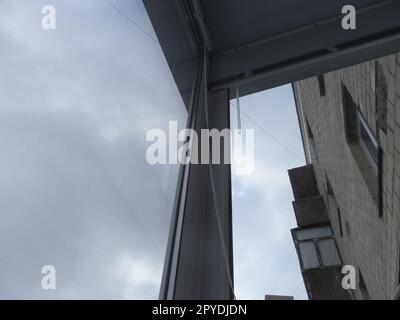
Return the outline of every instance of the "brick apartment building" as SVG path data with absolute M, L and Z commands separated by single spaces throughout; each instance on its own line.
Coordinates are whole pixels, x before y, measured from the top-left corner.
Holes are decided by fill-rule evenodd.
M 400 274 L 399 270 L 400 232 L 400 53 L 297 82 L 293 86 L 297 111 L 307 163 L 305 167 L 288 170 L 295 199 L 293 204 L 298 226 L 292 232 L 299 258 L 306 287 L 310 299 L 394 299 L 399 290 Z M 342 275 L 341 270 L 343 265 L 353 265 L 357 273 L 355 290 L 344 290 L 341 286 Z

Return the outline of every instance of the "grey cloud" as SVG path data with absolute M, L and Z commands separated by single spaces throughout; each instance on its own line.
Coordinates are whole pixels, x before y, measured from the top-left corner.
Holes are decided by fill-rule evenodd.
M 173 185 L 177 175 L 177 166 L 154 167 L 147 164 L 145 158 L 147 129 L 168 127 L 168 120 L 177 120 L 183 127 L 185 123 L 185 110 L 158 45 L 129 24 L 105 2 L 93 1 L 52 1 L 57 10 L 57 31 L 45 32 L 40 27 L 40 10 L 45 1 L 9 1 L 1 1 L 0 44 L 2 48 L 0 83 L 0 143 L 2 150 L 0 157 L 0 197 L 1 201 L 0 248 L 0 298 L 157 298 L 161 275 L 174 193 Z M 57 272 L 57 290 L 47 291 L 41 289 L 41 267 L 46 264 L 55 265 Z M 150 27 L 141 2 L 119 1 L 119 5 L 134 16 L 138 16 L 146 28 Z
M 262 299 L 265 294 L 272 294 L 295 295 L 296 299 L 307 299 L 301 276 L 297 258 L 291 237 L 290 229 L 296 226 L 292 205 L 292 191 L 287 173 L 287 169 L 304 164 L 292 154 L 297 154 L 300 158 L 303 154 L 291 88 L 287 85 L 282 87 L 241 98 L 241 108 L 254 121 L 242 116 L 242 127 L 255 129 L 255 170 L 253 176 L 233 177 L 234 250 L 235 264 L 235 284 L 237 297 L 247 299 Z M 237 127 L 236 108 L 231 122 L 233 128 Z M 262 125 L 273 138 L 260 129 L 253 121 Z

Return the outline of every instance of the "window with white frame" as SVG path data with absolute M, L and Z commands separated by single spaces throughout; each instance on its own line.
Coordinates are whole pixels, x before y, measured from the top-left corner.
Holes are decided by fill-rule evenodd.
M 379 212 L 379 217 L 383 217 L 382 174 L 382 161 L 383 153 L 376 136 L 371 129 L 360 110 L 359 106 L 354 101 L 352 96 L 344 84 L 342 84 L 342 95 L 345 137 L 351 151 L 371 194 L 373 200 L 376 204 Z M 369 167 L 365 165 L 369 163 Z
M 357 134 L 358 140 L 368 160 L 376 175 L 378 176 L 379 160 L 379 145 L 375 137 L 360 111 L 357 109 Z
M 333 234 L 331 227 L 327 225 L 308 228 L 301 228 L 293 229 L 292 232 L 293 237 L 300 260 L 302 270 L 317 269 L 340 266 L 342 263 Z

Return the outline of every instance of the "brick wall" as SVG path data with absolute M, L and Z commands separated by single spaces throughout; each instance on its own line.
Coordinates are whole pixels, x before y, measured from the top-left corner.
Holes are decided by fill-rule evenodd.
M 330 73 L 324 74 L 326 95 L 321 97 L 317 76 L 293 84 L 307 161 L 313 163 L 319 189 L 326 203 L 339 248 L 345 264 L 351 264 L 361 271 L 371 299 L 391 299 L 399 280 L 400 200 L 400 53 Z M 345 135 L 342 95 L 342 84 L 345 85 L 380 144 L 383 152 L 382 165 L 382 217 L 379 216 L 379 206 L 374 200 L 365 175 L 357 162 Z M 339 236 L 339 226 L 337 210 L 329 210 L 329 203 L 326 188 L 326 177 L 328 177 L 341 213 L 343 237 Z M 362 298 L 361 289 L 353 291 L 355 298 Z M 314 137 L 310 139 L 307 130 L 307 121 Z

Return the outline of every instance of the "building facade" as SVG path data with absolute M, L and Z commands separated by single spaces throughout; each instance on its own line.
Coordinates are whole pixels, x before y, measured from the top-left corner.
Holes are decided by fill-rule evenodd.
M 310 299 L 347 297 L 328 293 L 336 292 L 343 276 L 340 271 L 344 265 L 354 266 L 356 273 L 356 289 L 346 291 L 350 299 L 394 299 L 400 283 L 399 261 L 400 241 L 400 53 L 293 83 L 293 89 L 307 164 L 306 167 L 288 170 L 295 196 L 294 207 L 299 227 L 292 232 Z M 296 238 L 296 232 L 306 229 L 314 236 L 312 243 Z M 336 282 L 334 291 L 321 285 L 321 281 Z M 319 275 L 315 277 L 315 272 L 335 273 L 328 280 Z M 315 189 L 306 182 L 315 178 Z M 332 235 L 322 226 L 330 226 Z M 334 242 L 327 241 L 332 237 Z

